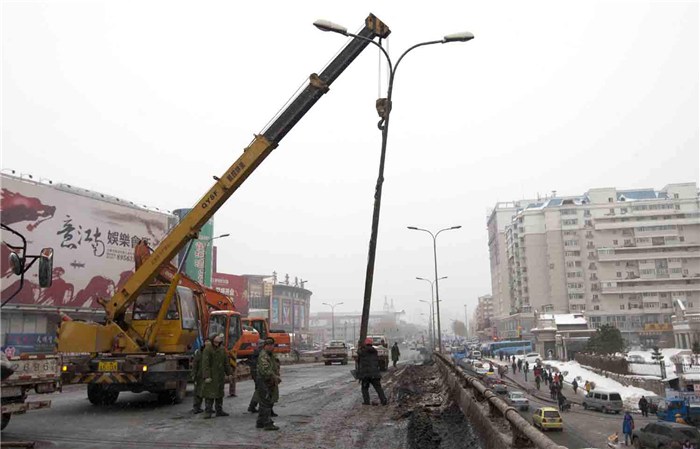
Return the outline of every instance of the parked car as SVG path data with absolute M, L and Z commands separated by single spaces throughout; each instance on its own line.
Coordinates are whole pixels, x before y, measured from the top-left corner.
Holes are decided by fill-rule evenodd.
M 557 409 L 550 407 L 543 407 L 536 410 L 533 416 L 533 426 L 538 427 L 543 431 L 550 429 L 563 430 L 563 421 L 559 412 Z
M 520 410 L 528 411 L 530 407 L 529 402 L 525 395 L 522 391 L 512 391 L 507 394 L 506 398 L 506 402 L 510 404 L 511 406 Z
M 619 414 L 623 409 L 623 402 L 620 394 L 616 392 L 607 391 L 595 389 L 590 391 L 585 397 L 582 403 L 583 409 L 592 409 L 599 410 L 604 413 L 614 413 Z
M 527 361 L 529 363 L 530 367 L 533 367 L 544 359 L 540 354 L 535 352 L 531 352 L 524 355 L 524 356 L 520 355 L 516 355 L 517 358 L 523 360 L 523 363 Z
M 655 449 L 660 448 L 670 448 L 673 442 L 680 442 L 681 444 L 687 440 L 696 447 L 700 447 L 700 433 L 697 428 L 688 425 L 680 424 L 673 422 L 654 422 L 646 425 L 645 427 L 633 430 L 632 437 L 633 446 L 638 449 L 649 448 Z

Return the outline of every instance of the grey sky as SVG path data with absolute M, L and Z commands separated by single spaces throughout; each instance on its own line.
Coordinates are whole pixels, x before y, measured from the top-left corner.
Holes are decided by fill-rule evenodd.
M 475 33 L 474 41 L 420 48 L 403 61 L 396 76 L 373 297 L 377 308 L 386 296 L 417 320 L 420 300 L 429 298 L 429 285 L 413 278 L 433 276 L 432 239 L 426 234 L 406 230 L 407 225 L 436 229 L 459 224 L 463 229 L 441 234 L 438 243 L 440 282 L 444 328 L 490 289 L 485 217 L 493 203 L 548 193 L 579 194 L 592 187 L 663 187 L 666 183 L 698 181 L 698 2 L 576 1 L 423 2 L 153 1 L 2 1 L 2 166 L 170 210 L 193 204 L 240 153 L 310 73 L 320 70 L 346 41 L 342 36 L 319 32 L 311 23 L 321 17 L 357 30 L 371 11 L 390 26 L 389 50 L 394 58 L 414 43 L 465 30 Z M 233 236 L 218 241 L 220 270 L 235 273 L 286 273 L 308 279 L 313 295 L 312 311 L 322 310 L 321 301 L 345 301 L 337 310 L 360 310 L 380 145 L 374 102 L 378 93 L 378 51 L 368 47 L 215 217 L 215 231 Z

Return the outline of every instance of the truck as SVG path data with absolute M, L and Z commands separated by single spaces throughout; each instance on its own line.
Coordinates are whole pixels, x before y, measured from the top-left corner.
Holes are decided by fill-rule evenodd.
M 388 343 L 386 337 L 382 335 L 376 335 L 374 336 L 369 336 L 366 338 L 371 338 L 373 347 L 377 350 L 379 359 L 379 365 L 380 371 L 387 371 L 389 364 L 389 354 Z M 357 361 L 357 350 L 353 348 L 352 352 L 352 356 L 353 360 Z
M 151 284 L 161 270 L 183 249 L 186 255 L 202 228 L 276 147 L 286 135 L 329 89 L 336 79 L 375 38 L 386 38 L 390 33 L 389 28 L 371 13 L 363 27 L 318 74 L 311 74 L 308 82 L 249 144 L 238 159 L 219 176 L 215 176 L 213 185 L 157 246 L 111 297 L 99 301 L 105 312 L 105 321 L 101 323 L 67 320 L 60 323 L 57 339 L 59 352 L 89 354 L 76 362 L 64 363 L 61 368 L 63 379 L 71 383 L 87 384 L 88 399 L 95 405 L 115 403 L 120 391 L 154 391 L 164 401 L 176 403 L 183 401 L 192 364 L 192 350 L 201 336 L 202 323 L 208 318 L 207 332 L 223 331 L 228 348 L 241 332 L 240 316 L 233 310 L 217 310 L 209 314 L 206 298 L 190 288 L 180 285 L 182 264 L 169 284 Z
M 322 352 L 322 357 L 324 361 L 327 366 L 333 363 L 339 363 L 342 365 L 347 365 L 348 361 L 348 348 L 344 341 L 337 340 L 333 340 L 326 344 Z
M 669 422 L 676 422 L 676 414 L 680 414 L 685 423 L 698 427 L 700 427 L 700 404 L 691 404 L 687 398 L 669 398 L 659 402 L 656 414 L 658 419 Z
M 30 410 L 51 407 L 51 400 L 35 400 L 31 393 L 42 394 L 51 393 L 60 390 L 60 378 L 59 374 L 60 358 L 57 354 L 6 354 L 2 352 L 0 363 L 0 389 L 1 423 L 0 430 L 4 430 L 9 423 L 13 414 L 23 414 Z M 27 251 L 27 240 L 22 234 L 5 224 L 1 224 L 3 230 L 15 236 L 22 243 L 18 245 L 6 241 L 2 242 L 10 249 L 9 260 L 13 274 L 20 276 L 19 287 L 5 302 L 9 302 L 22 289 L 25 274 L 35 262 L 39 260 L 39 284 L 42 289 L 51 286 L 51 276 L 53 260 L 53 251 L 50 247 L 42 249 L 40 255 L 30 255 Z

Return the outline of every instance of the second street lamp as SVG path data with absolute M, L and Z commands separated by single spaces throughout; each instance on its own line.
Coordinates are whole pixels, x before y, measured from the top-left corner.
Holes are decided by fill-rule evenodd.
M 363 341 L 367 335 L 376 251 L 381 200 L 382 190 L 384 179 L 384 171 L 389 125 L 389 121 L 392 105 L 393 84 L 396 71 L 400 63 L 407 54 L 416 48 L 429 45 L 456 42 L 465 42 L 475 38 L 471 32 L 458 33 L 444 36 L 442 39 L 418 43 L 410 47 L 402 53 L 394 66 L 388 53 L 382 44 L 370 39 L 348 32 L 346 27 L 325 20 L 319 20 L 313 23 L 319 29 L 323 31 L 332 32 L 346 36 L 363 39 L 377 46 L 387 60 L 389 73 L 389 78 L 386 98 L 379 98 L 376 102 L 376 108 L 380 118 L 378 126 L 382 133 L 382 139 L 379 170 L 375 191 L 372 226 L 369 248 L 363 301 L 363 308 L 359 342 Z
M 434 252 L 435 282 L 436 309 L 437 319 L 437 335 L 439 348 L 439 352 L 442 352 L 443 346 L 441 336 L 440 311 L 439 306 L 440 299 L 439 298 L 439 287 L 438 289 L 439 282 L 437 266 L 437 262 L 436 241 L 437 237 L 440 233 L 444 231 L 460 229 L 461 225 L 438 230 L 438 232 L 434 234 L 428 230 L 411 226 L 407 227 L 410 230 L 414 230 L 426 232 L 431 235 L 433 240 Z
M 221 238 L 229 237 L 231 235 L 228 233 L 214 237 L 208 238 L 205 241 L 205 249 L 204 247 L 205 259 L 206 257 L 206 253 L 209 245 L 213 240 Z M 206 285 L 206 258 L 203 267 L 203 280 L 202 284 L 208 287 L 210 287 L 210 285 Z M 204 239 L 199 239 L 202 240 Z
M 434 343 L 434 339 L 436 334 L 435 327 L 435 312 L 434 308 L 435 300 L 433 286 L 435 282 L 428 279 L 420 277 L 416 277 L 417 280 L 422 280 L 426 281 L 430 284 L 431 288 L 431 299 L 430 303 L 431 309 L 431 334 L 433 337 L 433 339 L 431 347 L 431 351 L 434 351 L 435 347 Z M 447 279 L 447 275 L 438 279 L 440 280 Z
M 333 303 L 335 304 L 325 303 L 324 301 L 323 305 L 326 305 L 331 307 L 332 315 L 331 314 L 332 328 L 332 339 L 335 340 L 334 325 L 334 308 L 339 305 L 344 304 L 343 302 Z

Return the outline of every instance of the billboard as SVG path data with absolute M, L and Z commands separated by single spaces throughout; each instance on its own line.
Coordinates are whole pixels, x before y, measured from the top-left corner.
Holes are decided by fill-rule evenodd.
M 213 271 L 212 262 L 212 241 L 214 229 L 213 218 L 208 221 L 202 226 L 199 232 L 199 238 L 192 241 L 192 246 L 189 251 L 183 270 L 185 274 L 199 283 L 206 286 L 212 286 L 212 275 Z M 181 222 L 191 209 L 178 209 L 173 212 Z M 179 262 L 185 255 L 187 245 L 181 251 L 178 257 Z
M 140 239 L 146 239 L 151 247 L 157 246 L 167 233 L 174 220 L 172 215 L 138 207 L 127 201 L 61 184 L 48 185 L 2 174 L 2 188 L 0 194 L 0 212 L 3 223 L 23 235 L 27 240 L 29 254 L 38 254 L 42 247 L 54 248 L 53 282 L 50 288 L 39 289 L 36 267 L 32 267 L 25 276 L 25 283 L 19 294 L 9 303 L 39 306 L 103 309 L 96 301 L 98 297 L 109 298 L 128 278 L 134 269 L 133 248 Z M 3 302 L 19 288 L 19 278 L 13 274 L 8 262 L 10 250 L 7 244 L 20 246 L 21 240 L 9 232 L 2 231 L 0 266 L 2 280 L 0 296 Z
M 244 316 L 248 316 L 249 307 L 248 300 L 245 294 L 247 279 L 243 276 L 221 273 L 214 273 L 212 277 L 212 285 L 214 289 L 234 299 L 234 306 L 236 310 Z

